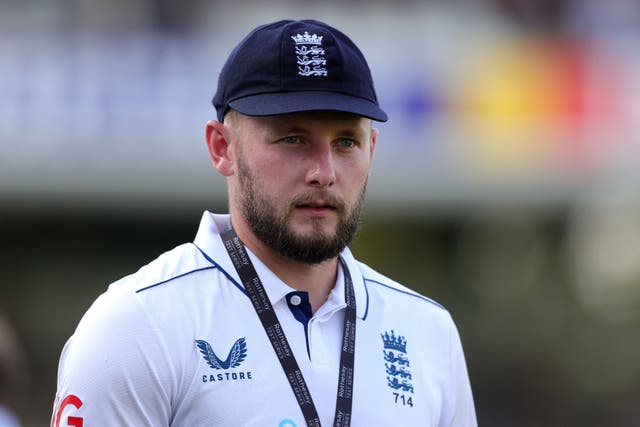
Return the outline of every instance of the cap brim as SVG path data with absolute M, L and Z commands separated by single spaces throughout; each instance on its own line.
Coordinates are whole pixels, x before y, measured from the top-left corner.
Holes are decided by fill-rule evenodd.
M 334 92 L 302 91 L 300 92 L 291 92 L 269 93 L 248 96 L 229 102 L 229 106 L 243 114 L 251 116 L 263 116 L 278 115 L 308 111 L 339 111 L 351 113 L 372 119 L 376 121 L 384 122 L 388 120 L 387 114 L 374 103 L 365 99 Z

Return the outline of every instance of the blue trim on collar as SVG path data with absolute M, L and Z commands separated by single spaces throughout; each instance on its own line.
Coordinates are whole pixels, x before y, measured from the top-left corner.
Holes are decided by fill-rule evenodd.
M 368 279 L 367 279 L 363 276 L 362 276 L 364 288 L 365 289 L 366 299 L 365 310 L 363 315 L 362 318 L 363 321 L 366 320 L 368 314 L 369 304 L 369 293 L 367 283 L 366 283 Z
M 202 250 L 199 246 L 194 243 L 192 243 L 201 253 L 206 259 L 224 274 L 227 278 L 229 280 L 244 294 L 248 297 L 247 293 L 243 286 L 238 283 L 230 274 L 217 263 Z
M 372 279 L 362 278 L 366 281 L 372 282 L 398 292 L 411 296 L 421 299 L 431 304 L 436 306 L 441 309 L 447 311 L 445 307 L 434 301 L 422 295 L 413 292 L 407 291 L 402 290 Z
M 194 273 L 206 270 L 213 269 L 217 268 L 217 266 L 209 266 L 211 267 L 206 267 L 193 270 L 170 278 L 153 284 L 137 290 L 136 289 L 135 293 L 139 293 L 146 290 L 165 284 L 175 279 L 177 279 L 188 275 Z
M 304 328 L 307 350 L 309 360 L 311 360 L 310 347 L 308 335 L 308 324 L 313 315 L 309 299 L 308 292 L 302 291 L 295 291 L 289 293 L 285 296 L 285 300 L 291 312 L 296 320 L 302 324 Z M 291 298 L 294 294 L 300 297 L 301 301 L 297 306 L 291 303 Z

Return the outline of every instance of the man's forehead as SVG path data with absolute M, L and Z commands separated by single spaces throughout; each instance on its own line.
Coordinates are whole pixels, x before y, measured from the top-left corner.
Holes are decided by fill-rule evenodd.
M 249 120 L 264 126 L 276 128 L 282 128 L 301 127 L 319 125 L 326 125 L 330 124 L 348 128 L 360 128 L 365 130 L 370 128 L 372 124 L 372 120 L 368 118 L 345 112 L 321 110 L 323 111 L 310 111 L 271 116 L 243 116 Z

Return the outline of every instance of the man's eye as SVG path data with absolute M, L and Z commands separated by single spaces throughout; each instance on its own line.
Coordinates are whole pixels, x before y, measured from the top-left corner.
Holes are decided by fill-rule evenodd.
M 301 142 L 301 138 L 298 136 L 288 136 L 281 139 L 282 142 L 290 144 L 295 144 Z
M 355 141 L 353 139 L 345 138 L 341 138 L 343 139 L 339 139 L 338 142 L 339 147 L 344 148 L 351 148 L 357 145 Z

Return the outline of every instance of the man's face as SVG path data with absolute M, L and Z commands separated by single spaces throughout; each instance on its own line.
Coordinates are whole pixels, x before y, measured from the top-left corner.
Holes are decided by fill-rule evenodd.
M 236 169 L 231 201 L 257 238 L 269 248 L 288 259 L 313 264 L 333 258 L 353 239 L 358 228 L 368 175 L 375 145 L 375 134 L 370 120 L 349 114 L 332 112 L 310 112 L 268 117 L 234 117 L 234 126 L 237 132 Z

